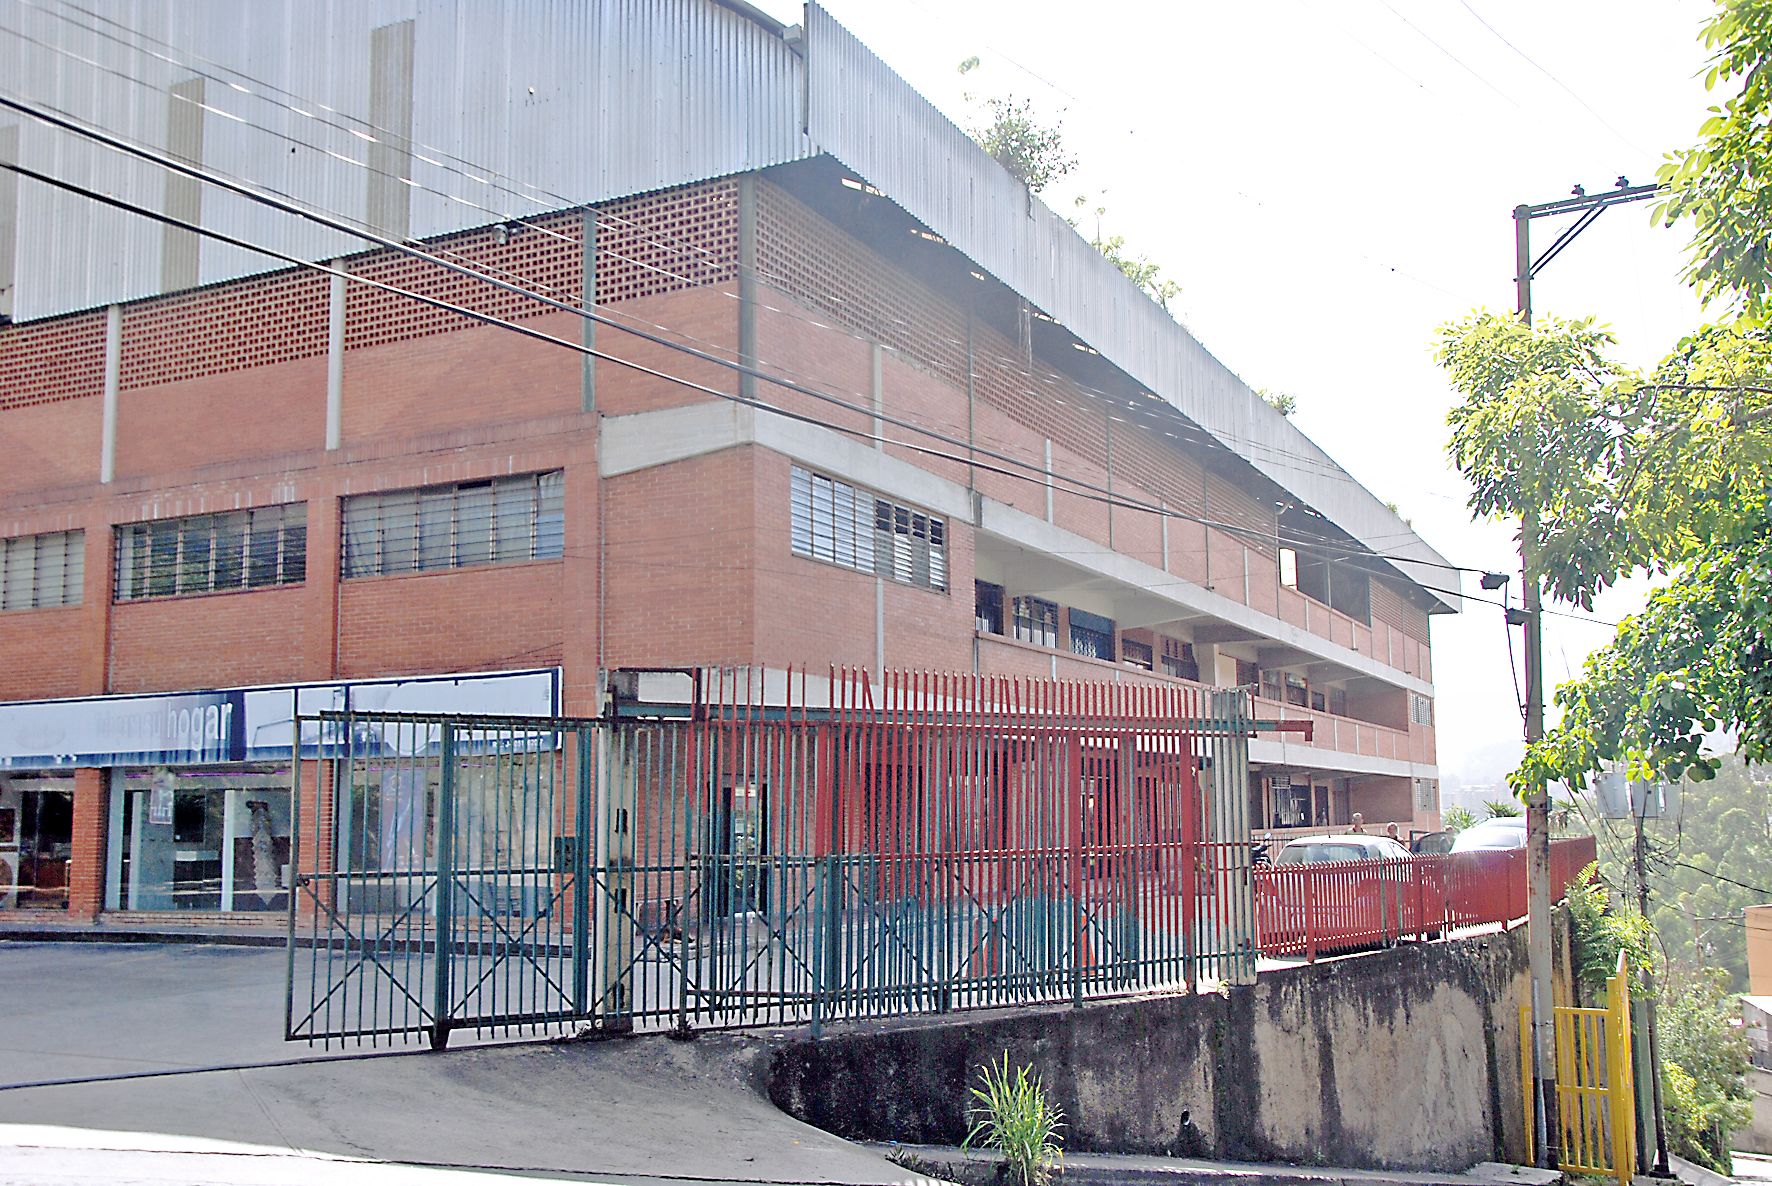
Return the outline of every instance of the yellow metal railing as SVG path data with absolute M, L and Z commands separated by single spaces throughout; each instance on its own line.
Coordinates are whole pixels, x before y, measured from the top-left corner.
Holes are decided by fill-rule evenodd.
M 1557 1007 L 1553 1008 L 1559 1124 L 1563 1159 L 1559 1166 L 1566 1172 L 1617 1177 L 1621 1186 L 1629 1186 L 1635 1163 L 1634 1080 L 1631 1057 L 1628 973 L 1622 951 L 1615 975 L 1608 979 L 1606 1008 Z M 1521 1074 L 1525 1104 L 1528 1161 L 1535 1161 L 1532 1098 L 1532 1043 L 1530 1006 L 1520 1006 Z

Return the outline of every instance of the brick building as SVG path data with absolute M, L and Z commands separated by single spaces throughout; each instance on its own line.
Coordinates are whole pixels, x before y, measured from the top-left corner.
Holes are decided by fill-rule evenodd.
M 39 32 L 49 50 L 10 61 L 34 102 L 127 141 L 136 157 L 15 109 L 0 110 L 0 158 L 345 274 L 297 268 L 22 177 L 0 185 L 0 548 L 0 908 L 243 916 L 285 905 L 291 719 L 297 706 L 594 714 L 614 668 L 718 665 L 906 667 L 1075 679 L 1253 685 L 1261 717 L 1313 719 L 1314 741 L 1273 733 L 1251 743 L 1257 828 L 1396 821 L 1404 831 L 1438 827 L 1429 617 L 1458 609 L 1443 560 L 818 7 L 789 29 L 742 4 L 695 0 L 528 5 L 529 30 L 497 4 L 444 18 L 389 4 L 323 12 L 329 35 L 281 44 L 305 7 L 293 0 L 193 26 L 170 5 L 129 6 L 153 32 L 105 41 L 67 21 Z M 333 220 L 316 228 L 210 181 L 270 187 Z M 281 54 L 274 72 L 242 49 L 246 22 Z M 480 321 L 358 280 L 431 296 L 493 319 Z M 128 77 L 116 94 L 82 74 Z

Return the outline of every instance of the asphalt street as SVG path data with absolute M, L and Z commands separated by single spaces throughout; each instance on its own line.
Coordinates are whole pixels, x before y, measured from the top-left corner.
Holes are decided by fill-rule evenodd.
M 142 1181 L 277 1181 L 277 1162 L 319 1154 L 328 1160 L 302 1162 L 289 1181 L 369 1181 L 360 1159 L 400 1163 L 374 1172 L 508 1171 L 529 1176 L 626 1181 L 895 1183 L 916 1180 L 879 1155 L 793 1120 L 771 1106 L 756 1085 L 757 1052 L 767 1036 L 706 1035 L 692 1042 L 653 1037 L 598 1042 L 454 1043 L 449 1051 L 326 1052 L 282 1041 L 284 954 L 280 949 L 210 945 L 4 943 L 0 952 L 0 1182 L 110 1182 L 121 1164 L 142 1168 Z M 256 1153 L 191 1153 L 194 1141 L 250 1146 Z M 211 1168 L 199 1175 L 175 1159 L 195 1157 Z

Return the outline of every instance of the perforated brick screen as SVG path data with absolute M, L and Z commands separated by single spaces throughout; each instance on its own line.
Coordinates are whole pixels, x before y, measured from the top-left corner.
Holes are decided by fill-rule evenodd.
M 717 181 L 625 199 L 598 208 L 597 303 L 608 304 L 700 286 L 724 283 L 736 278 L 738 259 L 738 186 L 735 181 Z
M 285 272 L 234 283 L 215 290 L 200 290 L 129 306 L 124 312 L 120 388 L 126 390 L 291 361 L 325 353 L 329 281 L 321 275 L 304 272 Z
M 105 316 L 102 311 L 71 316 L 29 326 L 0 329 L 0 411 L 100 394 L 103 382 Z

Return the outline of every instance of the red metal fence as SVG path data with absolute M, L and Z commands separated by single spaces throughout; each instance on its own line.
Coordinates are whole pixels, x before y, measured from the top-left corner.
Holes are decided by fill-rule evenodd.
M 1433 939 L 1451 928 L 1510 922 L 1527 914 L 1527 853 L 1523 848 L 1444 855 L 1425 855 L 1397 861 L 1350 861 L 1261 867 L 1255 870 L 1257 935 L 1260 951 L 1269 956 L 1304 954 L 1311 960 L 1319 954 L 1392 942 L 1406 935 Z M 1596 858 L 1596 842 L 1592 836 L 1551 842 L 1551 884 L 1554 897 L 1560 898 L 1582 869 Z

